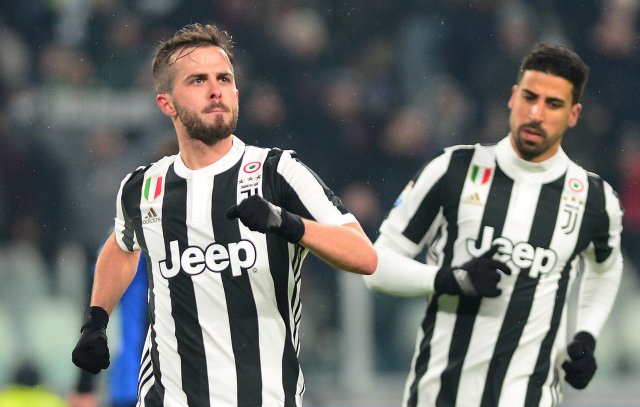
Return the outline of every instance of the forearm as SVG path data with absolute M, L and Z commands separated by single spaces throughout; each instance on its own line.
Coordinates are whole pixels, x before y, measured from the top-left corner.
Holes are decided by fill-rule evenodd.
M 387 294 L 402 296 L 424 296 L 432 294 L 434 290 L 433 286 L 436 273 L 438 269 L 436 266 L 429 266 L 376 243 L 375 245 L 378 255 L 378 266 L 374 274 L 369 276 L 364 276 L 365 283 L 369 289 Z
M 623 269 L 622 258 L 618 250 L 615 250 L 613 260 L 606 265 L 592 264 L 587 263 L 586 268 L 580 286 L 580 293 L 578 303 L 578 315 L 576 331 L 587 331 L 597 338 L 613 307 L 619 287 Z
M 91 299 L 91 306 L 98 306 L 103 308 L 110 314 L 135 275 L 139 254 L 139 252 L 126 252 L 121 249 L 116 242 L 114 235 L 112 234 L 105 243 L 97 259 Z
M 305 231 L 300 243 L 324 261 L 336 268 L 354 273 L 368 275 L 375 271 L 377 263 L 377 256 L 372 244 L 358 223 L 353 223 L 339 226 L 322 224 L 304 219 Z

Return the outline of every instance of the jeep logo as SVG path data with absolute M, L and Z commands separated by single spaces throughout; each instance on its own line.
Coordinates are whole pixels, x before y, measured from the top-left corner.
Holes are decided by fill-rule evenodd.
M 256 249 L 252 242 L 245 240 L 241 240 L 238 242 L 230 243 L 226 246 L 218 243 L 212 243 L 205 250 L 196 246 L 190 246 L 180 253 L 177 239 L 169 243 L 172 268 L 168 267 L 166 259 L 159 262 L 160 271 L 162 276 L 168 279 L 177 275 L 180 270 L 189 275 L 196 275 L 201 273 L 206 270 L 214 272 L 222 272 L 230 267 L 232 276 L 240 276 L 243 270 L 253 267 L 257 259 Z
M 552 271 L 556 265 L 557 261 L 557 254 L 552 250 L 539 247 L 534 247 L 527 242 L 519 242 L 515 243 L 504 237 L 493 238 L 495 230 L 491 227 L 485 226 L 482 241 L 479 248 L 476 240 L 468 239 L 466 242 L 467 251 L 474 257 L 478 257 L 490 249 L 492 245 L 499 245 L 498 255 L 498 259 L 506 263 L 511 260 L 514 265 L 521 269 L 525 269 L 529 268 L 529 277 L 536 278 L 541 274 L 546 274 Z

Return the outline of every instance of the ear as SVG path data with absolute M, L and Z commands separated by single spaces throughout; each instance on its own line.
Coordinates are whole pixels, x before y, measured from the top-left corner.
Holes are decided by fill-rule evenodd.
M 518 85 L 513 85 L 511 90 L 511 94 L 510 98 L 508 102 L 508 108 L 511 109 L 512 109 L 516 95 L 516 94 L 518 90 Z
M 571 111 L 568 123 L 568 128 L 573 128 L 577 123 L 582 109 L 582 105 L 579 103 L 577 103 L 571 107 Z
M 170 95 L 166 93 L 162 93 L 157 95 L 156 102 L 162 113 L 169 117 L 173 117 L 177 114 Z

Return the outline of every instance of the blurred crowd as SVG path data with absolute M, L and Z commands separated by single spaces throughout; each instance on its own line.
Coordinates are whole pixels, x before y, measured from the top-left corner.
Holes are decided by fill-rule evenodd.
M 9 282 L 24 268 L 43 270 L 38 289 L 53 297 L 69 294 L 68 280 L 61 276 L 71 252 L 88 266 L 113 219 L 116 192 L 121 179 L 137 166 L 150 162 L 158 146 L 173 134 L 170 122 L 156 109 L 150 71 L 153 46 L 185 24 L 193 22 L 214 23 L 234 36 L 236 80 L 240 93 L 240 118 L 237 136 L 250 143 L 292 149 L 330 185 L 356 215 L 371 238 L 375 239 L 378 225 L 409 178 L 444 146 L 460 143 L 495 142 L 507 134 L 507 103 L 521 57 L 538 41 L 560 42 L 576 50 L 591 67 L 580 124 L 569 132 L 563 148 L 584 167 L 602 175 L 619 193 L 625 208 L 625 251 L 632 263 L 640 263 L 640 61 L 637 0 L 407 0 L 399 1 L 331 0 L 57 0 L 24 0 L 0 7 L 0 277 Z M 306 347 L 302 354 L 317 367 L 338 364 L 332 349 L 339 320 L 336 278 L 330 270 L 307 271 L 304 286 L 307 309 L 323 310 L 307 322 L 316 345 Z M 411 351 L 395 341 L 388 321 L 395 321 L 396 299 L 376 298 L 375 334 L 384 351 L 376 357 L 377 369 L 405 371 Z M 33 304 L 33 294 L 16 291 L 23 281 L 2 288 L 0 299 L 13 315 Z M 86 286 L 91 281 L 87 266 L 73 270 L 82 284 L 72 289 L 81 304 L 86 305 Z M 309 269 L 324 267 L 312 260 Z

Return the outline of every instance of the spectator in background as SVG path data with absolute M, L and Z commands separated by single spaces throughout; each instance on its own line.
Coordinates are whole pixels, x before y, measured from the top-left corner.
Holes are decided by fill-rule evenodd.
M 68 404 L 58 395 L 42 387 L 40 381 L 41 381 L 40 372 L 35 364 L 28 362 L 18 366 L 13 376 L 12 383 L 0 391 L 0 407 L 68 407 Z
M 625 209 L 623 236 L 622 242 L 628 256 L 636 273 L 637 281 L 640 281 L 640 136 L 640 123 L 636 122 L 629 122 L 622 129 L 619 160 L 618 160 L 620 179 L 620 197 L 622 204 Z

